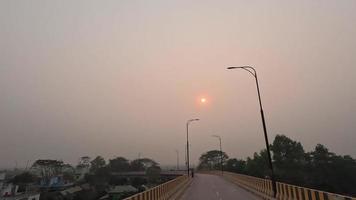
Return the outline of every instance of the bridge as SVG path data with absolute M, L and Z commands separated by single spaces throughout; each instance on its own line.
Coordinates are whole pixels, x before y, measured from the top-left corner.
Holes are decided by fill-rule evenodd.
M 186 175 L 182 175 L 168 182 L 162 184 L 143 192 L 127 198 L 124 200 L 258 200 L 262 199 L 273 200 L 356 200 L 356 198 L 316 190 L 283 183 L 277 181 L 277 191 L 275 196 L 272 189 L 272 182 L 268 179 L 263 179 L 245 175 L 227 172 L 222 173 L 213 171 L 212 172 L 198 173 L 192 178 Z
M 220 176 L 208 174 L 197 174 L 192 181 L 191 185 L 185 191 L 181 198 L 183 200 L 195 200 L 199 199 L 210 200 L 234 200 L 238 199 L 249 200 L 255 200 L 262 199 L 257 196 L 249 192 L 226 180 Z

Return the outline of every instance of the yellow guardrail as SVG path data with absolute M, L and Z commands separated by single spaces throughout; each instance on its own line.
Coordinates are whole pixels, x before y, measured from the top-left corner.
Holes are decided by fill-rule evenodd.
M 356 198 L 327 192 L 312 189 L 283 183 L 279 182 L 277 182 L 277 199 L 296 200 L 300 200 L 298 199 L 305 200 L 356 200 Z
M 312 189 L 288 184 L 279 182 L 277 182 L 277 190 L 276 199 L 280 200 L 356 200 L 356 198 L 327 192 Z M 228 179 L 234 183 L 249 190 L 254 193 L 261 196 L 265 199 L 275 199 L 273 196 L 272 184 L 271 180 L 267 179 L 258 178 L 241 174 L 234 173 L 228 172 L 224 172 L 222 176 Z M 217 175 L 221 175 L 221 172 L 213 172 Z
M 189 182 L 190 178 L 186 175 L 182 175 L 172 180 L 145 191 L 141 193 L 139 193 L 124 199 L 125 200 L 167 200 L 169 199 L 177 193 Z

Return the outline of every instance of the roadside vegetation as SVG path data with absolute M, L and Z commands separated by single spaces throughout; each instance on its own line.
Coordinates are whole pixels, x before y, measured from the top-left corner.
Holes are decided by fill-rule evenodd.
M 348 155 L 338 155 L 332 152 L 322 144 L 317 144 L 313 150 L 306 153 L 301 143 L 293 140 L 284 135 L 277 135 L 271 145 L 272 157 L 273 163 L 275 170 L 275 174 L 277 181 L 310 188 L 341 194 L 356 196 L 356 160 Z M 255 152 L 252 157 L 248 157 L 245 159 L 229 158 L 227 154 L 223 151 L 223 156 L 224 170 L 228 171 L 262 178 L 266 178 L 270 177 L 270 170 L 268 166 L 266 149 L 259 152 Z M 199 170 L 220 170 L 220 151 L 216 150 L 205 152 L 200 158 L 200 163 L 198 167 Z

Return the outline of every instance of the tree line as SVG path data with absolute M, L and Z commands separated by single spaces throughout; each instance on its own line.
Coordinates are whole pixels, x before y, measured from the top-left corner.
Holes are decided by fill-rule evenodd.
M 309 152 L 305 151 L 301 143 L 293 140 L 284 135 L 277 135 L 270 146 L 275 174 L 276 180 L 282 182 L 305 187 L 341 194 L 356 196 L 356 160 L 348 155 L 338 155 L 330 151 L 323 144 L 317 144 L 313 150 Z M 271 177 L 271 172 L 268 166 L 268 162 L 267 151 L 264 149 L 259 152 L 255 152 L 253 156 L 246 159 L 229 158 L 227 154 L 223 151 L 223 166 L 226 171 L 234 172 L 262 178 L 267 178 Z M 204 170 L 220 170 L 220 151 L 214 150 L 203 154 L 200 158 L 200 163 L 197 169 Z
M 115 177 L 115 173 L 119 173 L 140 171 L 144 171 L 147 177 L 147 181 L 142 182 L 140 181 L 134 180 L 133 185 L 147 184 L 148 183 L 154 184 L 160 181 L 160 175 L 161 169 L 158 163 L 151 159 L 147 158 L 143 158 L 137 159 L 130 161 L 123 157 L 119 157 L 112 159 L 111 158 L 107 164 L 104 157 L 98 156 L 90 162 L 90 173 L 85 177 L 88 182 L 96 185 L 102 183 L 108 183 L 114 185 L 120 185 L 128 183 L 126 178 L 119 178 Z M 141 182 L 137 184 L 136 182 Z
M 98 156 L 92 160 L 87 156 L 85 156 L 80 159 L 79 164 L 74 167 L 59 160 L 54 160 L 48 159 L 35 161 L 30 170 L 16 176 L 10 181 L 16 184 L 22 185 L 34 182 L 41 182 L 47 184 L 52 177 L 61 176 L 66 180 L 73 182 L 88 182 L 94 185 L 105 185 L 109 184 L 114 185 L 121 185 L 130 183 L 135 186 L 139 186 L 145 184 L 156 184 L 160 182 L 160 178 L 161 168 L 157 162 L 149 158 L 141 158 L 130 161 L 123 157 L 118 157 L 111 159 L 107 162 L 102 156 Z M 146 178 L 129 180 L 123 176 L 125 178 L 119 178 L 114 174 L 118 174 L 128 172 L 138 172 L 140 171 L 145 173 Z M 79 173 L 78 172 L 86 175 L 81 179 L 75 175 Z
M 119 185 L 131 185 L 136 188 L 140 192 L 169 180 L 169 178 L 161 176 L 161 168 L 157 162 L 149 158 L 143 158 L 132 160 L 131 161 L 123 157 L 118 157 L 108 160 L 108 163 L 103 157 L 98 156 L 93 159 L 84 155 L 76 166 L 72 166 L 63 162 L 64 161 L 48 159 L 35 161 L 30 170 L 20 174 L 11 179 L 10 182 L 18 185 L 25 190 L 26 186 L 40 184 L 48 184 L 51 178 L 59 176 L 64 178 L 65 180 L 79 185 L 87 183 L 91 184 L 91 189 L 76 193 L 73 199 L 84 200 L 97 199 L 107 194 L 108 189 L 112 186 Z M 41 191 L 41 199 L 59 199 L 56 196 L 57 192 L 47 191 Z M 130 176 L 125 175 L 125 172 L 143 172 L 144 176 Z M 127 196 L 132 194 L 123 194 Z M 82 175 L 84 176 L 78 176 L 78 174 Z

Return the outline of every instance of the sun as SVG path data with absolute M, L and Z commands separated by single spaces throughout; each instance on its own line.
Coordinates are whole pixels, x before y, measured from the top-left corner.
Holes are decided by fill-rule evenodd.
M 200 101 L 202 103 L 206 103 L 207 99 L 205 98 L 201 98 Z

